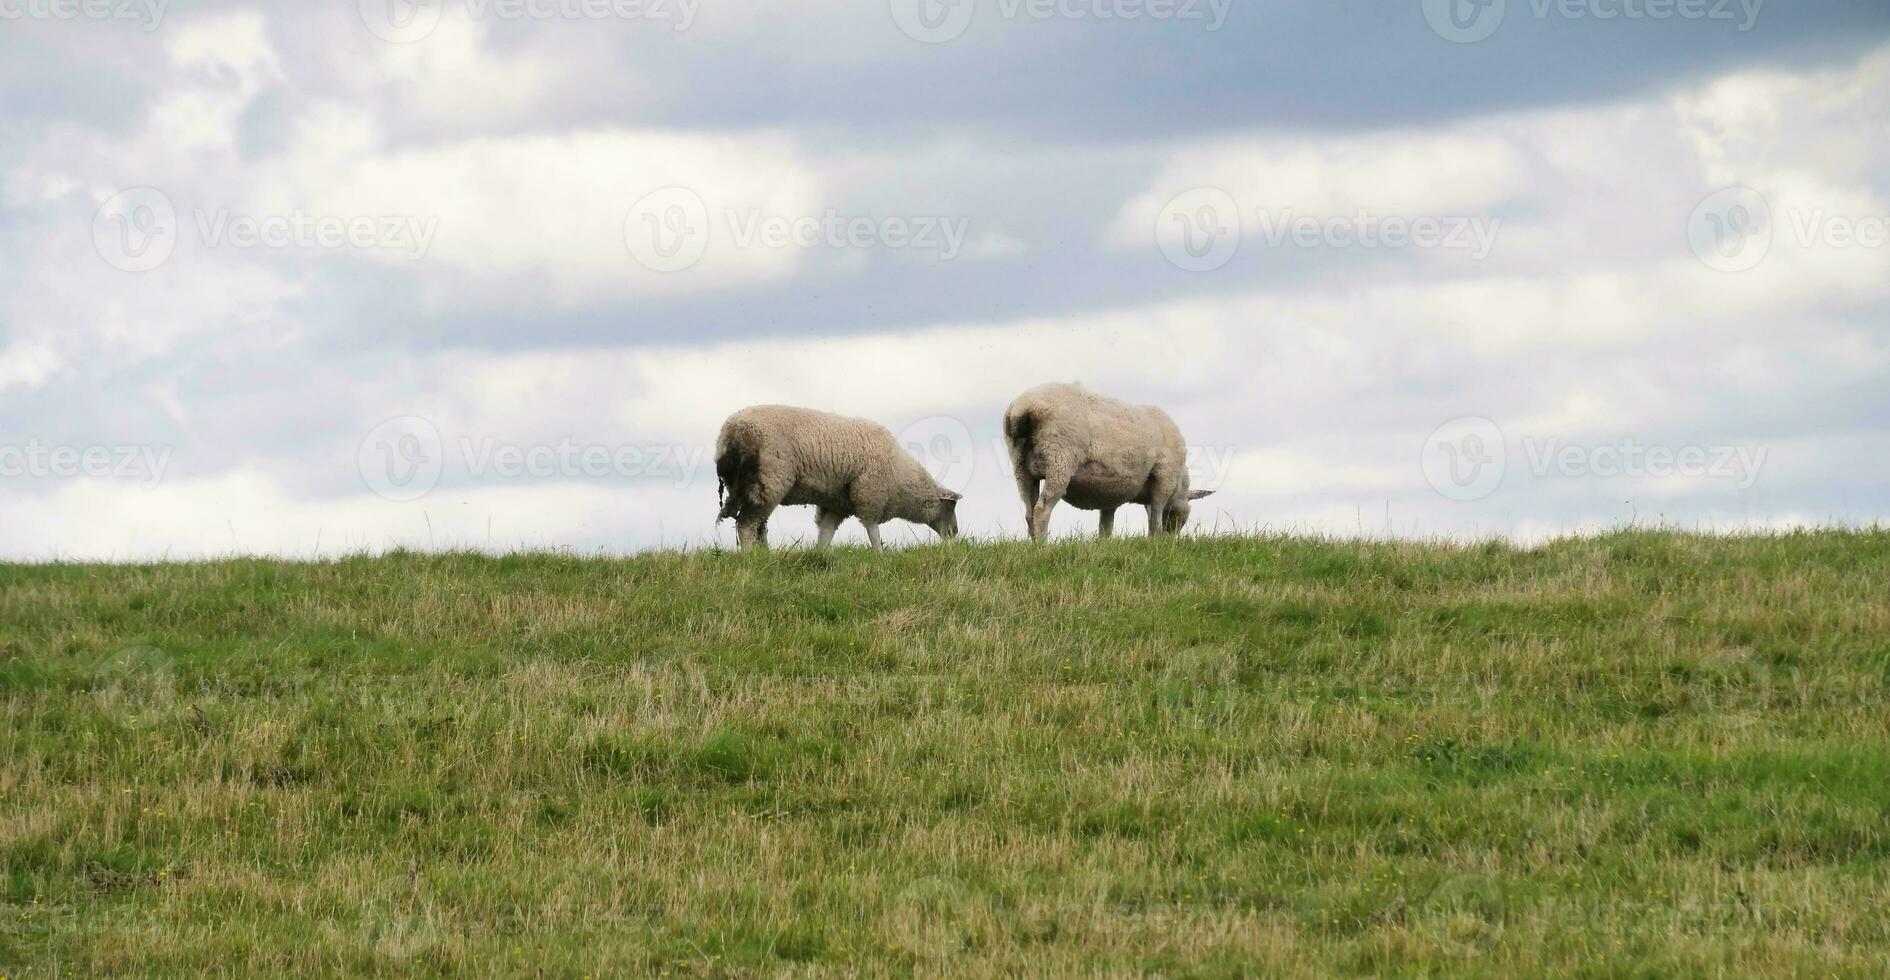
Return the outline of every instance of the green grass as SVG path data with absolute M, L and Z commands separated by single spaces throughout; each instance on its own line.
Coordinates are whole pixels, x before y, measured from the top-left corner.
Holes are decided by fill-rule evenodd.
M 1885 975 L 1890 969 L 1890 532 L 1728 537 L 1638 531 L 1527 548 L 1264 538 L 954 545 L 889 551 L 655 554 L 626 559 L 400 554 L 335 562 L 0 566 L 0 976 L 361 974 L 606 976 L 941 975 Z

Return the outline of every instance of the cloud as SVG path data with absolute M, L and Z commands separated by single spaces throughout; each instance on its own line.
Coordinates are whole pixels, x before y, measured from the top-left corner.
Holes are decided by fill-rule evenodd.
M 1879 392 L 1890 378 L 1890 252 L 1830 233 L 1890 214 L 1890 47 L 1853 64 L 1758 69 L 1572 104 L 1338 126 L 1242 128 L 1153 140 L 1139 124 L 1081 143 L 1023 141 L 990 114 L 1045 111 L 1032 92 L 944 133 L 920 105 L 902 125 L 861 125 L 852 103 L 819 124 L 732 122 L 718 89 L 634 111 L 590 101 L 602 79 L 657 102 L 684 83 L 742 86 L 762 105 L 806 77 L 666 75 L 675 55 L 657 35 L 448 17 L 418 46 L 382 45 L 313 12 L 177 14 L 119 67 L 144 81 L 135 110 L 107 123 L 74 107 L 59 125 L 9 121 L 0 181 L 0 444 L 168 447 L 171 468 L 155 489 L 88 478 L 0 480 L 4 555 L 118 557 L 347 547 L 564 545 L 586 550 L 717 539 L 708 482 L 472 473 L 458 445 L 705 448 L 728 411 L 762 401 L 810 404 L 905 427 L 940 415 L 963 423 L 977 461 L 960 514 L 972 532 L 1019 532 L 1021 506 L 995 438 L 1003 404 L 1029 384 L 1064 379 L 1167 408 L 1226 482 L 1198 513 L 1201 524 L 1395 534 L 1547 533 L 1654 514 L 1721 525 L 1880 513 L 1890 473 L 1864 459 L 1890 426 Z M 1265 242 L 1259 213 L 1431 216 L 1501 222 L 1489 255 Z M 1770 452 L 1758 481 L 1529 472 L 1528 450 L 1551 440 L 1604 454 L 1624 444 L 1726 445 Z M 393 249 L 242 247 L 204 240 L 200 218 L 295 215 L 438 220 L 423 255 Z M 740 246 L 742 222 L 832 213 L 851 219 L 946 215 L 970 228 L 958 257 L 832 245 Z M 138 184 L 161 188 L 177 208 L 181 237 L 167 263 L 140 274 L 109 267 L 91 236 L 100 202 Z M 1489 417 L 1512 442 L 1508 477 L 1485 499 L 1455 501 L 1430 486 L 1420 457 L 1433 430 L 1459 416 Z M 437 489 L 408 504 L 374 496 L 359 462 L 376 425 L 406 415 L 425 417 L 452 450 Z M 1154 228 L 1176 193 L 1218 186 L 1243 209 L 1241 249 L 1220 269 L 1191 273 L 1166 261 Z M 1694 212 L 1727 187 L 1749 187 L 1766 201 L 1765 254 L 1730 272 L 1692 236 Z M 816 49 L 794 59 L 821 82 L 883 66 L 878 46 L 824 69 Z M 700 256 L 677 264 L 646 246 L 699 231 Z M 757 40 L 704 9 L 700 39 Z M 1123 51 L 1155 54 L 1169 42 L 1118 31 Z M 1062 37 L 1045 27 L 1002 35 L 1024 49 Z M 611 39 L 650 56 L 625 75 Z M 894 101 L 921 84 L 880 72 Z M 1089 531 L 1094 515 L 1069 512 L 1056 526 Z
M 425 148 L 388 149 L 371 121 L 332 107 L 303 119 L 289 151 L 258 169 L 272 179 L 256 180 L 246 196 L 253 209 L 273 213 L 300 206 L 321 214 L 437 219 L 438 233 L 415 275 L 446 274 L 434 298 L 445 305 L 466 291 L 483 296 L 500 289 L 537 295 L 568 308 L 594 300 L 705 291 L 790 276 L 804 254 L 793 249 L 741 248 L 730 219 L 751 214 L 817 214 L 820 184 L 790 140 L 774 134 L 709 135 L 619 130 L 478 139 Z M 668 234 L 671 229 L 644 227 L 632 213 L 647 196 L 676 188 L 682 199 L 700 202 L 682 230 L 706 236 L 700 260 L 674 271 L 641 263 L 626 242 L 626 235 Z

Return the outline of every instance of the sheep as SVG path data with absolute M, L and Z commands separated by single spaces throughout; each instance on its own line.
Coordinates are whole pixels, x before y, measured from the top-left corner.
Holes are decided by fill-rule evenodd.
M 739 544 L 767 547 L 767 520 L 777 505 L 815 505 L 819 548 L 828 546 L 838 526 L 848 517 L 858 517 L 873 547 L 880 547 L 880 523 L 895 518 L 929 526 L 945 540 L 957 536 L 956 504 L 962 495 L 940 486 L 922 465 L 898 444 L 890 430 L 872 421 L 783 405 L 745 407 L 725 420 L 716 442 L 719 511 L 717 521 L 735 518 Z
M 1207 496 L 1214 491 L 1190 491 L 1183 438 L 1174 421 L 1158 407 L 1130 405 L 1072 384 L 1045 384 L 1026 391 L 1010 404 L 1004 415 L 1004 433 L 1032 540 L 1047 538 L 1050 513 L 1061 499 L 1080 509 L 1100 511 L 1099 536 L 1112 535 L 1115 509 L 1124 504 L 1137 503 L 1147 507 L 1150 536 L 1180 532 L 1190 514 L 1190 502 Z

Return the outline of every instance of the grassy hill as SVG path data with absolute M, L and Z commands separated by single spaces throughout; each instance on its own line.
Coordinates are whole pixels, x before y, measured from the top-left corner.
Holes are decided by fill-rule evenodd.
M 655 554 L 627 559 L 401 554 L 317 564 L 248 560 L 166 566 L 0 566 L 0 977 L 324 973 L 589 975 L 1065 975 L 1805 973 L 1880 976 L 1890 970 L 1890 532 L 1726 538 L 1635 532 L 1524 549 L 1264 538 L 949 545 L 893 551 Z

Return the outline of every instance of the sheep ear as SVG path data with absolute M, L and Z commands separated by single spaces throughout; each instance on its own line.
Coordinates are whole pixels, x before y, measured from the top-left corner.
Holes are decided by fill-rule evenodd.
M 938 489 L 938 498 L 942 500 L 955 501 L 962 499 L 962 495 L 954 491 L 942 487 Z
M 1214 490 L 1193 490 L 1188 495 L 1188 500 L 1197 500 L 1208 496 L 1214 493 Z

